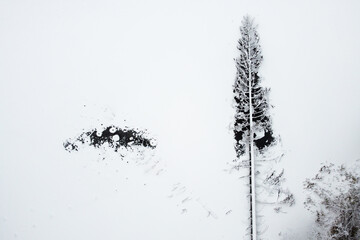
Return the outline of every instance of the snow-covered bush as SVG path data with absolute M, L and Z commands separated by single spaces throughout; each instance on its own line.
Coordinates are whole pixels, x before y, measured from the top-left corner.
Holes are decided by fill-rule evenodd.
M 315 214 L 315 223 L 314 233 L 312 239 L 327 240 L 331 239 L 342 240 L 360 240 L 360 171 L 359 160 L 354 166 L 346 167 L 344 165 L 336 166 L 333 164 L 324 164 L 314 178 L 308 179 L 304 182 L 304 187 L 308 192 L 308 196 L 304 204 L 308 210 Z

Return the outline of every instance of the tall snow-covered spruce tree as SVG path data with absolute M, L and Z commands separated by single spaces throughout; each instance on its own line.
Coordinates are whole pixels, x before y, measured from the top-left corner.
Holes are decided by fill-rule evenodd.
M 253 19 L 246 15 L 243 20 L 240 28 L 241 36 L 238 42 L 239 57 L 235 59 L 237 71 L 236 79 L 233 88 L 236 112 L 234 126 L 235 148 L 237 157 L 235 161 L 235 166 L 237 169 L 244 168 L 248 169 L 249 199 L 249 216 L 250 223 L 249 227 L 250 239 L 257 240 L 258 231 L 257 214 L 256 207 L 258 202 L 270 202 L 277 205 L 274 209 L 279 213 L 280 209 L 279 204 L 286 204 L 290 205 L 294 204 L 294 199 L 292 194 L 282 188 L 281 184 L 284 180 L 284 170 L 277 171 L 272 167 L 263 168 L 266 163 L 277 162 L 283 155 L 269 150 L 279 142 L 279 137 L 274 135 L 272 127 L 272 122 L 270 114 L 269 93 L 270 89 L 261 86 L 261 78 L 259 75 L 259 68 L 263 59 L 256 26 Z M 267 195 L 264 199 L 258 199 L 259 195 L 264 196 L 264 193 L 260 194 L 259 187 L 266 189 Z

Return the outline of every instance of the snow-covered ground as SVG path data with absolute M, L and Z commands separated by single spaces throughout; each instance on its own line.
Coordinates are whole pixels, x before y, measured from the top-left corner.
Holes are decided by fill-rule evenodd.
M 360 70 L 360 15 L 360 4 L 356 1 L 234 1 L 86 1 L 76 0 L 55 1 L 51 0 L 19 1 L 1 0 L 0 8 L 0 239 L 62 239 L 114 239 L 133 240 L 198 239 L 219 240 L 246 239 L 247 216 L 246 182 L 240 172 L 229 172 L 229 164 L 235 157 L 231 125 L 234 113 L 232 106 L 232 87 L 236 71 L 233 59 L 238 56 L 236 48 L 242 16 L 249 14 L 257 21 L 264 58 L 261 72 L 265 84 L 271 88 L 271 103 L 275 106 L 273 119 L 275 131 L 281 135 L 285 155 L 283 162 L 288 186 L 295 195 L 297 204 L 282 214 L 275 214 L 271 208 L 262 208 L 264 239 L 282 239 L 278 232 L 287 239 L 305 239 L 312 226 L 312 218 L 302 204 L 304 200 L 303 181 L 317 172 L 321 162 L 353 162 L 360 157 Z M 102 124 L 144 128 L 157 139 L 158 148 L 144 151 L 145 160 L 130 156 L 121 160 L 115 152 L 83 147 L 79 152 L 66 152 L 62 145 L 65 140 Z

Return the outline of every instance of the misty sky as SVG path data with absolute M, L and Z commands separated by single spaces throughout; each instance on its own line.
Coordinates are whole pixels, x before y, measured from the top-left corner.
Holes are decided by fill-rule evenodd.
M 184 1 L 46 0 L 0 0 L 0 239 L 114 239 L 133 240 L 198 239 L 219 240 L 246 239 L 247 215 L 246 186 L 239 173 L 224 171 L 235 157 L 234 144 L 231 128 L 234 114 L 232 90 L 236 72 L 234 60 L 239 54 L 236 48 L 242 17 L 247 14 L 254 17 L 258 27 L 264 59 L 260 72 L 266 86 L 271 87 L 274 130 L 281 135 L 284 154 L 283 161 L 288 186 L 294 193 L 298 203 L 285 214 L 277 215 L 264 209 L 264 226 L 269 226 L 264 236 L 270 239 L 279 239 L 278 232 L 293 234 L 303 240 L 312 225 L 312 218 L 303 208 L 304 193 L 301 186 L 305 179 L 314 175 L 322 162 L 351 163 L 360 158 L 360 3 L 356 1 L 246 1 L 242 0 Z M 63 141 L 102 123 L 146 129 L 157 139 L 158 146 L 148 164 L 129 164 L 118 159 L 116 154 L 104 153 L 108 158 L 102 161 L 98 151 L 89 148 L 71 155 L 62 148 Z M 175 186 L 181 186 L 184 190 L 171 197 Z

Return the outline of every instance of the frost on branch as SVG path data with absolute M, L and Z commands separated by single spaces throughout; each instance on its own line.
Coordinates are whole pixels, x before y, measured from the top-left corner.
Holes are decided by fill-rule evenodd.
M 306 208 L 314 214 L 316 226 L 314 230 L 315 234 L 313 239 L 322 240 L 328 239 L 345 240 L 360 240 L 360 166 L 358 160 L 355 165 L 347 168 L 343 165 L 339 166 L 335 166 L 334 164 L 324 164 L 313 178 L 307 179 L 304 183 L 304 188 L 308 193 L 307 199 L 304 203 Z

